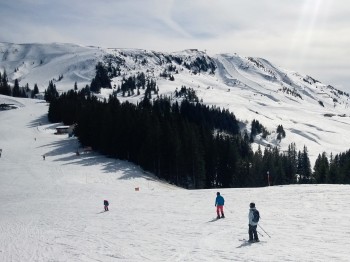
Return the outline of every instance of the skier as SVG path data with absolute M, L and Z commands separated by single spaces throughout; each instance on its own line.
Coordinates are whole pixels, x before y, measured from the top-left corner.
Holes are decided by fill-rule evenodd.
M 45 155 L 43 155 L 43 160 L 45 160 Z
M 215 205 L 217 208 L 217 219 L 224 218 L 225 218 L 223 210 L 224 203 L 224 199 L 220 194 L 220 192 L 217 192 L 217 196 L 215 201 Z M 220 215 L 220 211 L 221 213 L 221 218 Z
M 109 211 L 108 206 L 109 206 L 109 202 L 106 200 L 104 200 L 104 209 L 105 211 Z
M 259 213 L 257 209 L 255 207 L 255 203 L 251 202 L 253 203 L 250 203 L 250 208 L 248 217 L 249 219 L 249 231 L 248 229 L 249 237 L 249 242 L 259 242 L 259 240 L 257 232 L 257 228 L 259 217 Z

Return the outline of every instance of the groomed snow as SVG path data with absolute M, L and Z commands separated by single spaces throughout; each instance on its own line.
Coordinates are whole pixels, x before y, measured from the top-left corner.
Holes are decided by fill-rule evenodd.
M 37 100 L 11 98 L 11 102 L 19 105 L 18 109 L 0 112 L 0 147 L 3 151 L 0 160 L 0 261 L 6 262 L 23 261 L 180 261 L 349 261 L 350 231 L 348 224 L 350 220 L 350 185 L 298 185 L 260 188 L 228 189 L 220 190 L 225 199 L 226 218 L 211 222 L 215 216 L 214 202 L 216 190 L 186 190 L 163 183 L 130 163 L 107 158 L 92 152 L 76 155 L 78 144 L 75 138 L 69 138 L 65 135 L 54 135 L 56 124 L 49 124 L 46 120 L 48 105 Z M 249 245 L 239 240 L 247 238 L 248 210 L 250 201 L 255 201 L 261 215 L 261 225 L 271 238 L 259 228 L 261 243 Z M 108 199 L 110 203 L 110 212 L 103 212 L 103 199 Z M 9 98 L 0 95 L 0 103 L 9 102 Z

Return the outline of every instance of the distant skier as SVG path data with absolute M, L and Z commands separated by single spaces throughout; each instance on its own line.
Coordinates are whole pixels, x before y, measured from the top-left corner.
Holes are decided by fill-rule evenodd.
M 217 196 L 215 201 L 215 205 L 217 208 L 217 219 L 224 218 L 225 218 L 223 210 L 224 203 L 224 199 L 220 194 L 220 192 L 217 192 Z M 221 212 L 221 216 L 220 218 L 220 214 Z
M 106 200 L 104 200 L 104 209 L 105 211 L 109 211 L 108 206 L 109 206 L 109 202 Z
M 43 160 L 45 160 L 45 155 L 43 155 Z
M 249 242 L 259 242 L 259 240 L 257 232 L 257 228 L 258 222 L 260 217 L 259 212 L 255 207 L 255 203 L 250 203 L 249 216 L 248 214 L 249 222 L 249 231 L 248 229 L 249 237 Z

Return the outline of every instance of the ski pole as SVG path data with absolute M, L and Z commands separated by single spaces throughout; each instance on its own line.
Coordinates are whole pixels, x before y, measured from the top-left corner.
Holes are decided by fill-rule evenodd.
M 271 238 L 271 236 L 258 224 L 259 227 Z
M 263 237 L 264 237 L 263 233 L 262 235 L 258 230 L 257 233 Z

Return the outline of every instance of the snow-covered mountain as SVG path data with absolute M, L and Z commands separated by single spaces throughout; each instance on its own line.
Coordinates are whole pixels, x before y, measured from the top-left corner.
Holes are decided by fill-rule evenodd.
M 53 80 L 58 90 L 63 91 L 73 88 L 76 81 L 79 89 L 90 83 L 95 74 L 95 66 L 100 61 L 110 68 L 110 72 L 113 76 L 112 84 L 116 89 L 121 83 L 123 78 L 143 72 L 149 77 L 155 79 L 159 88 L 159 94 L 172 96 L 175 90 L 184 86 L 193 88 L 203 103 L 229 109 L 244 123 L 249 132 L 252 119 L 258 120 L 271 134 L 265 138 L 257 136 L 253 145 L 256 150 L 258 144 L 263 146 L 276 145 L 280 146 L 281 150 L 285 150 L 290 143 L 295 142 L 298 150 L 302 150 L 303 146 L 307 146 L 312 165 L 320 152 L 338 153 L 349 149 L 350 139 L 348 131 L 350 123 L 349 94 L 336 89 L 330 85 L 324 84 L 309 76 L 277 67 L 263 58 L 243 57 L 237 54 L 221 54 L 210 56 L 204 52 L 194 49 L 171 53 L 165 53 L 136 49 L 105 49 L 97 47 L 86 47 L 70 44 L 20 44 L 0 43 L 1 71 L 6 70 L 11 83 L 17 78 L 23 86 L 28 82 L 30 89 L 37 83 L 41 92 L 47 88 L 49 81 Z M 286 133 L 286 137 L 280 143 L 277 139 L 276 129 L 278 125 L 282 125 Z M 136 95 L 120 97 L 121 101 L 128 100 L 136 102 L 142 99 L 142 95 Z M 101 96 L 105 96 L 114 91 L 109 89 L 101 91 Z M 173 76 L 173 81 L 168 79 Z

